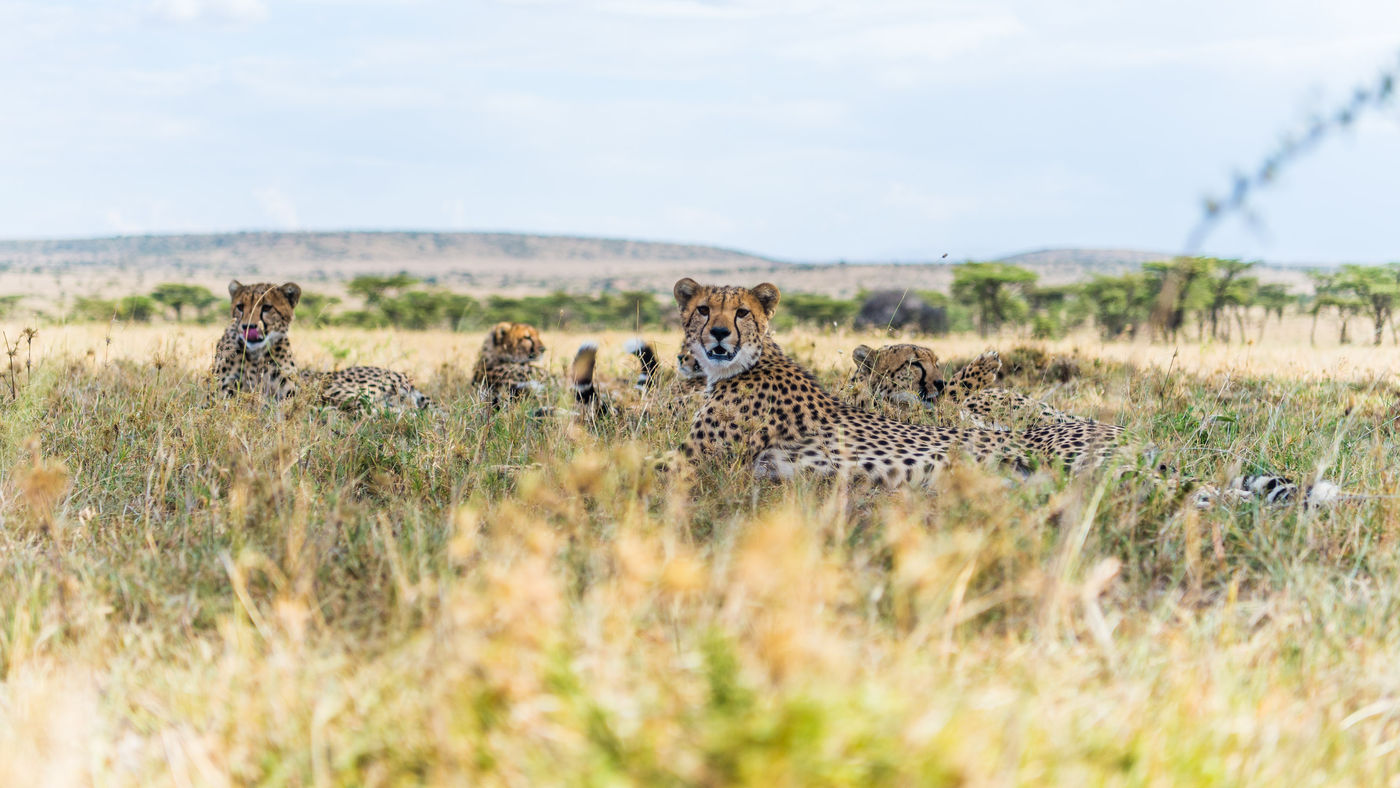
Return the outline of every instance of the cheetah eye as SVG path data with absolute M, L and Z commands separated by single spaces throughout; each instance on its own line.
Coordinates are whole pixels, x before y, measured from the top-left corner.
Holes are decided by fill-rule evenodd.
M 749 316 L 751 314 L 750 310 L 745 309 L 737 309 L 735 314 L 737 319 L 742 319 Z
M 698 306 L 696 310 L 701 316 L 708 317 L 710 313 L 709 306 L 702 305 Z

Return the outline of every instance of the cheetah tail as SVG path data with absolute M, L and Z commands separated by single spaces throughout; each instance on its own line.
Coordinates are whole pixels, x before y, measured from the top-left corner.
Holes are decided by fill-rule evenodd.
M 1321 479 L 1311 486 L 1303 487 L 1287 477 L 1269 474 L 1251 474 L 1234 477 L 1222 491 L 1209 486 L 1202 488 L 1196 495 L 1197 508 L 1208 508 L 1219 499 L 1227 501 L 1240 501 L 1257 500 L 1266 505 L 1286 504 L 1299 500 L 1305 508 L 1325 507 L 1345 498 L 1340 487 L 1332 482 Z
M 586 404 L 592 403 L 598 394 L 593 382 L 598 344 L 592 341 L 586 341 L 581 344 L 571 365 L 570 375 L 575 398 L 579 403 Z
M 439 412 L 443 409 L 430 397 L 415 388 L 411 391 L 410 400 L 417 409 Z
M 634 355 L 639 359 L 641 369 L 634 386 L 639 389 L 645 389 L 652 385 L 660 366 L 659 358 L 651 344 L 640 338 L 634 338 L 624 345 L 624 351 Z

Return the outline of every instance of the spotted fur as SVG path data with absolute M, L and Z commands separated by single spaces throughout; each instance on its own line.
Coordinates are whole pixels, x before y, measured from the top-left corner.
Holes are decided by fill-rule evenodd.
M 986 351 L 944 382 L 933 350 L 919 345 L 901 344 L 872 349 L 862 344 L 853 351 L 856 367 L 855 378 L 866 383 L 874 394 L 899 402 L 920 402 L 931 409 L 948 403 L 957 407 L 960 417 L 978 426 L 1005 429 L 1010 425 L 1030 425 L 1021 432 L 1028 446 L 1042 454 L 1054 456 L 1059 446 L 1108 440 L 1118 443 L 1124 429 L 1067 413 L 1039 401 L 1005 389 L 992 387 L 1002 364 L 996 351 Z M 1223 488 L 1205 484 L 1194 485 L 1193 502 L 1202 509 L 1223 503 L 1257 500 L 1267 504 L 1277 504 L 1302 499 L 1309 504 L 1329 503 L 1338 493 L 1336 486 L 1323 480 L 1305 490 L 1288 477 L 1268 474 L 1249 474 L 1235 477 Z M 1159 475 L 1172 469 L 1158 465 Z
M 986 351 L 945 381 L 935 354 L 927 347 L 911 344 L 893 344 L 874 349 L 862 344 L 851 353 L 856 364 L 853 380 L 869 387 L 872 396 L 908 406 L 923 406 L 939 412 L 954 411 L 959 419 L 978 427 L 997 429 L 1013 429 L 1061 424 L 1094 423 L 1089 419 L 1075 416 L 1020 393 L 993 386 L 1001 369 L 1001 360 L 997 351 Z
M 486 399 L 495 405 L 532 393 L 537 393 L 547 389 L 549 373 L 535 363 L 545 353 L 545 346 L 538 330 L 529 324 L 510 322 L 499 322 L 488 332 L 473 370 L 471 382 Z
M 327 373 L 298 371 L 288 336 L 295 309 L 301 298 L 301 288 L 295 283 L 275 285 L 269 283 L 243 284 L 233 279 L 229 284 L 231 323 L 217 344 L 211 374 L 222 394 L 229 397 L 243 391 L 280 400 L 296 395 L 303 385 L 313 387 L 324 404 L 353 409 L 368 405 L 394 409 L 431 407 L 433 403 L 404 374 L 380 368 L 358 366 Z
M 781 350 L 768 330 L 780 296 L 777 286 L 766 283 L 753 288 L 705 286 L 687 278 L 676 283 L 673 293 L 680 308 L 686 346 L 706 373 L 709 388 L 681 453 L 691 461 L 736 457 L 762 475 L 785 479 L 799 471 L 863 478 L 890 485 L 925 482 L 959 454 L 1027 469 L 1041 440 L 1027 440 L 1012 431 L 923 426 L 896 421 L 840 402 L 821 387 L 810 374 Z M 1073 468 L 1087 467 L 1101 459 L 1100 446 L 1089 436 L 1053 458 Z

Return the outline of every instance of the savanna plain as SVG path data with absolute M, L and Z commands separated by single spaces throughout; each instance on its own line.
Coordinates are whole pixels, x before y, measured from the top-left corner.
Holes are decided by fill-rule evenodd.
M 1049 469 L 1026 477 L 958 463 L 930 490 L 866 491 L 827 481 L 757 482 L 741 468 L 704 468 L 689 477 L 661 474 L 650 459 L 679 445 L 687 415 L 626 390 L 636 362 L 621 351 L 628 334 L 544 333 L 556 372 L 585 337 L 601 340 L 602 378 L 626 407 L 594 421 L 572 415 L 562 390 L 550 416 L 529 401 L 492 413 L 468 385 L 478 334 L 294 328 L 290 337 L 303 367 L 377 364 L 412 373 L 444 412 L 365 416 L 324 411 L 310 402 L 209 401 L 206 374 L 218 328 L 206 326 L 7 326 L 0 406 L 0 783 L 8 785 L 561 785 L 1393 784 L 1400 780 L 1400 594 L 1397 349 L 1364 345 L 1310 347 L 1306 320 L 1244 345 L 1116 343 L 1086 336 L 1040 343 L 961 336 L 928 340 L 950 368 L 992 345 L 1008 360 L 1005 384 L 1077 414 L 1127 424 L 1136 440 L 1160 447 L 1180 473 L 1215 483 L 1254 470 L 1336 481 L 1348 495 L 1328 507 L 1233 505 L 1198 511 L 1185 495 L 1141 475 L 1068 477 Z M 799 328 L 777 338 L 834 390 L 846 385 L 851 347 L 885 337 Z M 656 334 L 664 358 L 679 337 Z

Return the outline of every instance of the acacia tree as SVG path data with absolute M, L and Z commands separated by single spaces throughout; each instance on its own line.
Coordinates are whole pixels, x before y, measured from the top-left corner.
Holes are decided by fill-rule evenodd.
M 342 301 L 339 297 L 326 295 L 306 290 L 303 290 L 298 306 L 299 321 L 303 321 L 311 325 L 325 325 L 333 319 L 330 310 Z
M 1216 261 L 1212 258 L 1192 257 L 1180 257 L 1170 262 L 1147 263 L 1143 267 L 1148 276 L 1155 281 L 1156 287 L 1155 303 L 1152 308 L 1151 323 L 1156 333 L 1168 339 L 1175 340 L 1186 319 L 1187 312 L 1203 310 L 1209 301 L 1211 292 L 1209 282 Z
M 219 300 L 211 291 L 203 286 L 179 283 L 166 283 L 157 286 L 149 296 L 155 301 L 174 310 L 176 321 L 183 320 L 183 310 L 187 305 L 200 312 Z
M 1080 287 L 1081 297 L 1077 303 L 1092 310 L 1092 315 L 1103 336 L 1108 339 L 1114 338 L 1126 333 L 1129 337 L 1136 336 L 1139 325 L 1148 318 L 1157 295 L 1157 282 L 1150 274 L 1139 272 L 1116 277 L 1098 275 Z
M 401 293 L 420 280 L 405 273 L 400 273 L 392 276 L 363 275 L 357 276 L 347 285 L 347 289 L 350 293 L 361 296 L 368 305 L 376 305 L 383 299 L 388 290 L 394 290 Z
M 1221 339 L 1219 324 L 1221 316 L 1227 309 L 1247 307 L 1252 301 L 1253 295 L 1258 286 L 1258 278 L 1242 276 L 1244 273 L 1254 267 L 1255 263 L 1231 259 L 1213 259 L 1212 264 L 1212 275 L 1210 279 L 1210 300 L 1207 308 L 1210 322 L 1212 338 Z M 1229 324 L 1226 320 L 1224 340 L 1229 342 Z
M 1059 335 L 1068 328 L 1072 322 L 1068 313 L 1072 302 L 1080 289 L 1074 285 L 1054 285 L 1050 286 L 1032 286 L 1025 289 L 1024 293 L 1032 318 L 1032 338 L 1047 338 Z
M 1264 308 L 1264 315 L 1260 325 L 1260 339 L 1262 339 L 1267 326 L 1269 314 L 1275 315 L 1279 323 L 1282 323 L 1285 309 L 1297 299 L 1289 293 L 1286 285 L 1278 283 L 1261 284 L 1255 294 L 1255 303 Z
M 1024 295 L 1024 288 L 1034 283 L 1037 277 L 1033 272 L 1016 266 L 1000 263 L 963 263 L 955 267 L 952 291 L 955 297 L 966 302 L 971 301 L 976 309 L 979 333 L 984 337 L 1009 320 L 1023 320 L 1028 310 Z
M 1354 265 L 1344 265 L 1334 284 L 1339 289 L 1352 297 L 1358 309 L 1368 311 L 1374 322 L 1373 344 L 1378 346 L 1382 344 L 1384 328 L 1394 313 L 1396 304 L 1400 297 L 1400 286 L 1393 271 L 1385 268 Z
M 1319 314 L 1328 309 L 1336 309 L 1340 320 L 1339 344 L 1346 344 L 1350 341 L 1348 331 L 1349 319 L 1359 313 L 1362 308 L 1362 302 L 1347 288 L 1340 272 L 1314 272 L 1309 274 L 1314 283 L 1315 292 L 1311 310 L 1313 320 L 1310 341 L 1315 345 L 1315 333 Z

